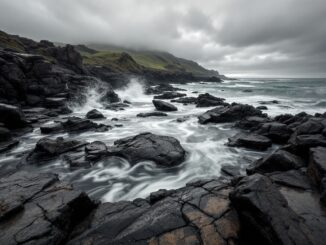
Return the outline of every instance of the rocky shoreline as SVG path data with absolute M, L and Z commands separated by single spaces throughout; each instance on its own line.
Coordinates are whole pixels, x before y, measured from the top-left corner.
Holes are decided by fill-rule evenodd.
M 101 82 L 83 67 L 78 53 L 71 46 L 53 47 L 51 43 L 41 42 L 46 54 L 53 58 L 52 62 L 40 55 L 25 54 L 0 49 L 0 155 L 10 151 L 19 144 L 20 137 L 38 127 L 44 136 L 37 142 L 34 149 L 19 156 L 17 161 L 0 167 L 0 244 L 185 244 L 324 244 L 326 231 L 326 113 L 310 115 L 303 112 L 296 115 L 285 114 L 271 118 L 260 109 L 246 104 L 226 103 L 224 99 L 201 93 L 196 97 L 188 97 L 182 91 L 167 84 L 147 87 L 146 94 L 153 94 L 153 110 L 138 117 L 160 116 L 165 117 L 169 112 L 178 110 L 177 103 L 194 104 L 198 107 L 213 107 L 198 117 L 199 124 L 233 123 L 242 132 L 229 138 L 229 147 L 242 147 L 263 151 L 275 144 L 278 148 L 247 167 L 247 176 L 240 175 L 236 168 L 223 167 L 221 177 L 193 182 L 182 188 L 174 190 L 159 190 L 142 199 L 112 203 L 101 203 L 97 200 L 93 200 L 85 193 L 76 189 L 69 183 L 62 182 L 55 173 L 28 172 L 28 165 L 37 165 L 62 156 L 71 168 L 91 168 L 99 159 L 114 156 L 124 157 L 132 164 L 147 160 L 165 168 L 181 164 L 188 155 L 177 138 L 146 132 L 117 140 L 110 146 L 100 141 L 88 142 L 60 137 L 55 138 L 46 136 L 63 132 L 75 134 L 86 131 L 95 132 L 104 132 L 119 124 L 106 125 L 97 123 L 96 119 L 104 117 L 97 111 L 91 111 L 83 118 L 70 116 L 69 102 L 81 103 L 85 100 L 83 92 L 91 86 L 95 87 L 101 95 L 101 100 L 108 110 L 122 110 L 129 106 L 129 101 L 121 101 L 109 82 Z

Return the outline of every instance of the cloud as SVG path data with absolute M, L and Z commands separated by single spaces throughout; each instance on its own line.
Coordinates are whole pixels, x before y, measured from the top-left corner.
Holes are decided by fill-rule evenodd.
M 198 61 L 202 65 L 218 70 L 222 73 L 239 74 L 249 74 L 287 76 L 326 76 L 326 5 L 324 0 L 276 0 L 272 1 L 262 0 L 207 0 L 203 1 L 191 0 L 155 0 L 31 0 L 27 1 L 17 0 L 0 0 L 0 28 L 7 32 L 17 34 L 39 40 L 43 39 L 71 43 L 107 43 L 142 49 L 156 49 L 168 51 L 178 56 Z

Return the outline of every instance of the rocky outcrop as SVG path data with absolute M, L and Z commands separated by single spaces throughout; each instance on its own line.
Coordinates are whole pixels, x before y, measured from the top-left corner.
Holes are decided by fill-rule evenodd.
M 179 164 L 184 161 L 186 152 L 182 147 L 177 139 L 167 136 L 156 135 L 151 133 L 143 133 L 141 134 L 121 139 L 114 142 L 114 148 L 111 149 L 111 154 L 118 155 L 123 157 L 127 159 L 131 164 L 135 164 L 141 161 L 153 161 L 159 165 L 168 167 L 173 166 Z
M 3 123 L 7 128 L 12 129 L 21 128 L 27 126 L 27 122 L 23 113 L 18 107 L 6 104 L 4 104 L 0 103 L 0 123 Z
M 69 245 L 86 243 L 91 245 L 102 244 L 236 244 L 239 240 L 239 222 L 237 214 L 232 207 L 228 198 L 229 191 L 232 191 L 232 187 L 222 184 L 216 180 L 212 180 L 197 183 L 175 191 L 162 190 L 151 194 L 149 198 L 145 199 L 137 199 L 133 201 L 123 201 L 115 203 L 105 203 L 99 206 L 87 219 L 80 227 L 76 227 L 74 235 L 68 243 Z
M 185 91 L 185 90 L 178 88 L 174 87 L 168 83 L 162 83 L 154 86 L 150 86 L 146 87 L 145 92 L 145 94 L 149 94 L 147 95 L 154 94 L 161 94 L 170 91 Z
M 177 107 L 167 102 L 159 100 L 154 100 L 152 101 L 155 107 L 158 111 L 166 111 L 164 112 L 172 111 L 176 111 L 178 110 Z
M 0 179 L 0 243 L 4 245 L 11 244 L 62 244 L 66 242 L 71 230 L 89 214 L 97 205 L 84 193 L 73 189 L 69 184 L 61 183 L 56 175 L 52 174 L 36 174 L 21 171 Z
M 226 106 L 229 104 L 225 102 L 224 103 L 225 99 L 216 97 L 211 95 L 207 93 L 203 94 L 200 94 L 197 99 L 197 107 L 203 107 L 220 106 Z
M 218 107 L 208 111 L 198 117 L 199 119 L 199 123 L 204 124 L 211 123 L 217 123 L 234 122 L 245 118 L 249 116 L 263 116 L 262 111 L 258 110 L 252 106 L 248 105 L 232 103 L 231 105 L 223 107 Z
M 269 123 L 264 123 L 255 131 L 256 133 L 267 137 L 271 139 L 273 142 L 278 143 L 284 143 L 288 141 L 293 132 L 291 128 L 290 128 L 285 124 L 280 123 L 276 122 L 267 122 Z

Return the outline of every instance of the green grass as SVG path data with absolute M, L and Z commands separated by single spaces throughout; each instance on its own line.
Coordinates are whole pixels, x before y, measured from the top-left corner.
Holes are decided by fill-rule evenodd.
M 4 48 L 9 48 L 14 50 L 18 52 L 24 52 L 24 45 L 16 39 L 4 32 L 0 31 L 0 46 Z

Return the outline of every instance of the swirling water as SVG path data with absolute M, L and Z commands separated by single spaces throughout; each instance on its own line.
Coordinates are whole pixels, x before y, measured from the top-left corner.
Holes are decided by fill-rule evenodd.
M 151 132 L 156 134 L 172 136 L 178 139 L 187 152 L 186 160 L 181 165 L 170 168 L 161 168 L 150 162 L 143 162 L 132 166 L 124 159 L 116 157 L 109 157 L 98 162 L 92 168 L 71 170 L 65 161 L 61 158 L 44 165 L 34 166 L 37 171 L 52 172 L 58 173 L 61 179 L 71 182 L 78 188 L 84 190 L 92 196 L 107 201 L 130 200 L 139 197 L 145 197 L 151 192 L 161 189 L 172 189 L 182 187 L 188 182 L 198 179 L 220 176 L 220 170 L 222 165 L 236 165 L 243 171 L 248 164 L 253 160 L 261 157 L 264 153 L 238 148 L 231 148 L 226 146 L 227 138 L 239 132 L 229 124 L 218 124 L 200 125 L 197 121 L 197 116 L 211 108 L 197 108 L 193 105 L 176 104 L 179 111 L 169 113 L 168 117 L 158 118 L 154 117 L 144 118 L 135 117 L 138 113 L 153 111 L 152 95 L 144 95 L 142 83 L 132 78 L 128 86 L 117 91 L 120 97 L 131 102 L 131 106 L 122 111 L 116 111 L 106 110 L 99 101 L 99 96 L 94 88 L 88 91 L 88 101 L 82 106 L 73 106 L 73 116 L 84 117 L 88 111 L 95 108 L 102 112 L 107 118 L 97 122 L 114 125 L 120 123 L 123 127 L 115 127 L 110 131 L 101 133 L 87 132 L 70 135 L 64 133 L 50 136 L 54 138 L 60 136 L 74 138 L 91 142 L 97 140 L 102 141 L 111 146 L 115 140 L 143 132 Z M 220 83 L 191 83 L 175 86 L 185 89 L 188 96 L 195 96 L 194 91 L 201 93 L 207 92 L 220 97 L 226 98 L 227 102 L 238 102 L 250 104 L 257 106 L 262 102 L 276 100 L 280 103 L 267 104 L 267 113 L 272 116 L 284 113 L 297 113 L 303 111 L 310 113 L 324 112 L 326 108 L 326 81 L 322 79 L 277 79 L 273 80 L 251 79 L 242 79 Z M 38 128 L 31 133 L 24 135 L 19 146 L 0 158 L 0 163 L 9 162 L 20 154 L 33 148 L 38 140 L 43 137 Z M 188 117 L 185 121 L 180 123 L 175 120 L 181 117 Z M 117 117 L 120 121 L 110 121 Z M 243 92 L 248 89 L 253 92 Z

